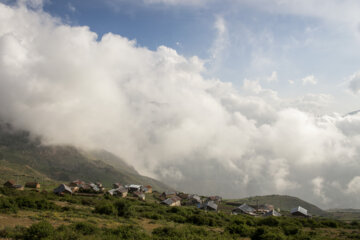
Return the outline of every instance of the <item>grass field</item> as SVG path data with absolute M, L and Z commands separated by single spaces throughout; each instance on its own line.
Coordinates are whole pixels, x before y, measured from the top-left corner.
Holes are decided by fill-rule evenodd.
M 147 194 L 146 202 L 133 199 L 124 199 L 103 195 L 89 197 L 68 195 L 62 197 L 49 193 L 42 193 L 30 191 L 17 191 L 0 187 L 0 238 L 5 239 L 160 239 L 276 239 L 360 239 L 360 221 L 347 222 L 317 217 L 311 219 L 288 217 L 257 217 L 229 215 L 225 207 L 232 208 L 224 202 L 220 207 L 220 212 L 206 212 L 191 206 L 169 207 L 160 204 L 155 194 Z

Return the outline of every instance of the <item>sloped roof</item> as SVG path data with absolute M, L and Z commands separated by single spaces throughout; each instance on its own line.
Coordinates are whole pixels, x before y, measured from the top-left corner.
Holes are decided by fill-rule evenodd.
M 308 213 L 307 209 L 304 208 L 300 206 L 298 206 L 296 207 L 292 209 L 291 209 L 290 213 L 292 214 L 297 212 L 301 213 L 305 215 L 308 215 Z
M 235 209 L 234 210 L 234 211 L 239 210 L 245 213 L 252 213 L 256 211 L 255 209 L 251 207 L 244 203 L 244 204 L 241 205 Z
M 8 180 L 8 181 L 4 183 L 4 185 L 7 184 L 14 185 L 17 183 L 13 180 Z
M 119 187 L 119 188 L 108 190 L 108 193 L 112 195 L 119 193 L 124 193 L 129 191 L 127 189 L 123 187 Z
M 132 184 L 125 186 L 128 188 L 134 188 L 139 189 L 143 186 L 141 185 Z
M 90 183 L 89 185 L 93 190 L 97 192 L 100 191 L 99 187 L 95 184 L 94 183 Z
M 196 202 L 201 202 L 201 200 L 200 196 L 196 195 L 192 195 L 191 198 L 192 199 L 198 201 Z
M 174 203 L 174 201 L 170 198 L 167 199 L 161 202 L 164 203 L 162 204 L 170 205 Z
M 215 210 L 217 210 L 218 206 L 214 201 L 208 201 L 206 204 L 206 206 Z
M 282 215 L 278 212 L 274 210 L 272 210 L 264 214 L 264 216 L 280 216 Z
M 66 192 L 72 193 L 72 191 L 70 187 L 64 184 L 60 184 L 57 188 L 54 189 L 54 193 L 61 193 L 65 191 L 68 191 Z

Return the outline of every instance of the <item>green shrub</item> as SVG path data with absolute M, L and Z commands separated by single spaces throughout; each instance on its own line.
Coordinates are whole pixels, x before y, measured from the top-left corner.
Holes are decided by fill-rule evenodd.
M 333 228 L 337 228 L 338 226 L 338 222 L 334 220 L 323 220 L 322 222 L 321 220 L 321 225 L 327 227 Z
M 284 235 L 275 228 L 262 227 L 258 227 L 255 231 L 253 235 L 251 237 L 252 240 L 282 240 L 286 239 Z
M 86 199 L 82 199 L 81 202 L 82 205 L 91 206 L 95 205 L 95 203 L 93 199 L 87 198 Z
M 294 224 L 289 223 L 291 224 L 286 224 L 282 225 L 283 233 L 284 231 L 285 235 L 295 235 L 301 232 L 301 227 L 298 226 Z
M 52 236 L 54 233 L 54 229 L 52 225 L 49 222 L 45 221 L 41 221 L 30 226 L 30 227 L 26 232 L 24 238 L 25 239 L 33 240 L 34 239 L 43 239 Z
M 258 221 L 258 225 L 260 226 L 264 225 L 262 226 L 268 226 L 272 227 L 279 226 L 280 221 L 275 217 L 267 217 L 263 218 Z
M 111 234 L 116 236 L 117 238 L 115 239 L 120 239 L 137 240 L 141 240 L 150 239 L 149 236 L 148 236 L 137 227 L 132 225 L 127 225 L 129 226 L 121 226 L 111 231 Z
M 115 208 L 113 204 L 112 203 L 107 201 L 105 201 L 98 203 L 95 207 L 95 208 L 94 212 L 96 213 L 108 215 L 113 215 L 117 213 Z
M 55 234 L 54 239 L 59 240 L 76 240 L 80 239 L 80 235 L 77 231 L 76 232 L 72 226 L 67 226 L 61 225 L 63 226 L 58 227 Z
M 131 209 L 131 205 L 125 200 L 119 200 L 114 203 L 114 206 L 117 211 L 117 215 L 123 217 L 127 217 L 127 218 L 131 216 L 132 214 Z
M 16 213 L 18 209 L 17 205 L 12 199 L 4 198 L 0 198 L 0 211 L 6 213 Z
M 89 223 L 85 222 L 80 222 L 75 224 L 74 228 L 76 231 L 77 232 L 82 234 L 83 235 L 91 235 L 96 233 L 98 229 L 93 225 Z
M 233 223 L 225 228 L 225 231 L 229 232 L 229 233 L 234 235 L 238 235 L 242 237 L 247 237 L 251 236 L 252 232 L 252 229 L 243 223 L 237 224 Z

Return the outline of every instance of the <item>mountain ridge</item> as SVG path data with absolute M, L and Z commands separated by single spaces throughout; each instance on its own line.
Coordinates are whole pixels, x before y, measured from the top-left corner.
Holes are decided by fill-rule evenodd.
M 0 160 L 3 163 L 0 172 L 13 172 L 12 176 L 21 175 L 25 175 L 27 165 L 31 170 L 28 175 L 39 178 L 47 178 L 57 182 L 59 181 L 66 182 L 77 179 L 94 182 L 99 180 L 106 186 L 110 186 L 115 182 L 120 182 L 124 184 L 132 183 L 137 184 L 152 185 L 155 190 L 173 190 L 173 188 L 163 183 L 152 178 L 140 175 L 135 169 L 120 158 L 111 153 L 104 150 L 94 150 L 88 151 L 71 146 L 55 145 L 46 146 L 41 144 L 41 139 L 32 137 L 28 131 L 20 130 L 14 130 L 10 124 L 0 124 Z M 0 175 L 1 180 L 6 181 L 5 177 L 10 178 L 9 174 Z

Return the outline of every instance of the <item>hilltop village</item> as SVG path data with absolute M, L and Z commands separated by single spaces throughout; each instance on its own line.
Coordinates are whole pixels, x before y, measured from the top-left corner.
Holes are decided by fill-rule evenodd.
M 121 198 L 137 199 L 141 201 L 146 201 L 146 195 L 151 194 L 154 199 L 160 204 L 166 205 L 170 207 L 193 206 L 206 211 L 221 211 L 219 205 L 223 199 L 221 196 L 201 196 L 194 194 L 190 194 L 182 192 L 170 191 L 159 192 L 153 190 L 152 186 L 148 185 L 145 186 L 137 184 L 129 184 L 113 183 L 112 189 L 107 190 L 100 182 L 90 183 L 80 180 L 74 180 L 67 184 L 62 183 L 52 191 L 59 196 L 70 195 L 88 196 L 109 195 Z M 275 209 L 273 205 L 269 204 L 265 204 L 249 205 L 245 203 L 238 204 L 233 202 L 231 205 L 237 205 L 229 212 L 233 215 L 237 215 L 242 214 L 250 216 L 275 217 L 281 217 L 280 209 Z M 311 218 L 311 215 L 308 210 L 300 206 L 294 206 L 289 213 L 293 216 Z M 5 187 L 24 191 L 24 186 L 18 184 L 13 180 L 8 180 L 4 185 Z M 36 182 L 26 182 L 25 188 L 32 189 L 36 191 L 40 191 L 40 183 Z

